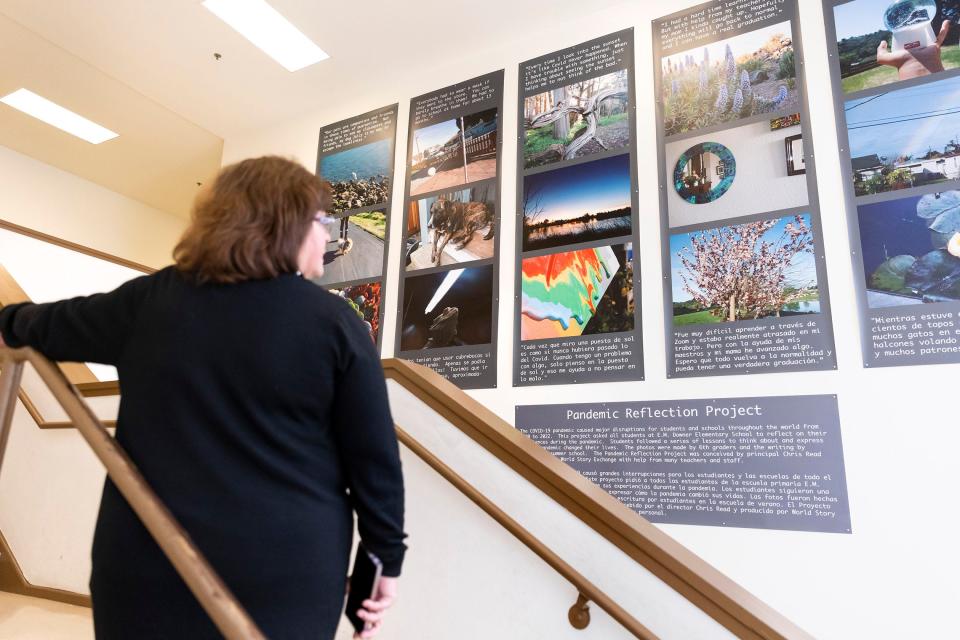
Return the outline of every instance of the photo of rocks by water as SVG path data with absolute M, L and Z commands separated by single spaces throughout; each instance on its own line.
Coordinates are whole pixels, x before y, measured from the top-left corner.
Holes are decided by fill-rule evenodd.
M 391 185 L 389 179 L 391 156 L 391 140 L 386 139 L 353 148 L 322 158 L 320 164 L 320 176 L 331 184 L 333 192 L 333 213 L 339 213 L 384 203 L 390 198 Z

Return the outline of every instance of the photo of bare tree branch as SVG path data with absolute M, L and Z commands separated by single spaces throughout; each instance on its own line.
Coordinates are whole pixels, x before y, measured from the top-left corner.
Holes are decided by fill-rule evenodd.
M 627 70 L 620 71 L 570 84 L 526 98 L 524 102 L 524 127 L 525 131 L 524 160 L 525 168 L 539 166 L 562 160 L 567 160 L 625 146 L 629 143 L 630 137 L 628 114 L 628 91 Z

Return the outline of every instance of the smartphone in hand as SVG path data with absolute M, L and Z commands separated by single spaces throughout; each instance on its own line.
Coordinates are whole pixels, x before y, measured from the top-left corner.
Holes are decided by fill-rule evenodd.
M 372 598 L 376 595 L 382 572 L 382 563 L 376 555 L 366 550 L 361 542 L 357 548 L 353 569 L 349 582 L 349 590 L 347 598 L 345 615 L 358 633 L 364 631 L 365 623 L 358 615 L 358 610 L 362 608 L 363 601 Z

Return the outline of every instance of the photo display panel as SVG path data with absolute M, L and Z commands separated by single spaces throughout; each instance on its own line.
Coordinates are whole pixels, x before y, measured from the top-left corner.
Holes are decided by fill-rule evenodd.
M 833 369 L 836 364 L 812 147 L 803 134 L 808 112 L 804 91 L 804 76 L 794 0 L 727 0 L 711 2 L 656 20 L 653 25 L 660 188 L 664 298 L 668 378 Z
M 514 385 L 519 386 L 644 379 L 640 307 L 638 244 L 638 198 L 636 179 L 633 30 L 628 29 L 523 62 L 519 69 L 517 212 Z
M 960 363 L 960 0 L 856 0 L 844 2 L 825 0 L 824 8 L 847 202 L 848 222 L 861 319 L 862 349 L 865 367 Z
M 501 70 L 411 99 L 404 215 L 404 256 L 401 265 L 396 355 L 429 367 L 463 389 L 496 387 L 496 359 L 499 245 L 497 238 L 500 222 L 499 210 L 503 74 Z
M 384 275 L 388 258 L 390 213 L 398 105 L 394 104 L 320 128 L 316 174 L 330 184 L 333 192 L 333 206 L 329 214 L 337 220 L 330 232 L 331 239 L 326 248 L 324 274 L 314 282 L 344 298 L 369 327 L 373 339 L 379 348 L 381 335 Z
M 516 428 L 642 516 L 652 522 L 839 533 L 851 533 L 851 528 L 837 399 L 830 395 L 734 398 L 691 400 L 516 406 Z

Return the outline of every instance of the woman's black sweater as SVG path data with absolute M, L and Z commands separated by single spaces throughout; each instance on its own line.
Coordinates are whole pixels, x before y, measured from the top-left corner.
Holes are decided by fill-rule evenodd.
M 0 330 L 9 347 L 29 346 L 57 361 L 87 361 L 117 366 L 122 394 L 116 436 L 149 483 L 270 639 L 332 637 L 340 614 L 352 541 L 352 512 L 357 512 L 359 533 L 366 547 L 383 559 L 385 575 L 398 576 L 403 556 L 403 485 L 398 448 L 379 358 L 365 326 L 345 301 L 296 275 L 225 285 L 197 285 L 171 267 L 126 283 L 113 292 L 46 304 L 13 305 L 0 310 Z M 217 638 L 214 628 L 113 484 L 106 480 L 94 539 L 91 587 L 98 638 Z

